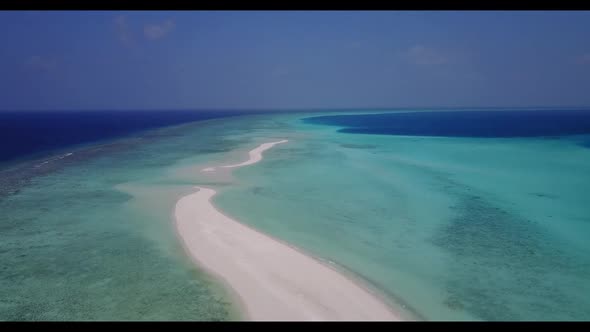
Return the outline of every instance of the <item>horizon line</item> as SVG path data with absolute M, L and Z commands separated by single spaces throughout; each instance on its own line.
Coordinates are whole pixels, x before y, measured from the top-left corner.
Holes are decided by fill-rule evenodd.
M 206 111 L 213 112 L 217 111 L 222 112 L 303 112 L 316 111 L 320 112 L 324 111 L 371 110 L 416 110 L 439 109 L 529 109 L 533 108 L 538 109 L 545 109 L 564 108 L 571 109 L 590 108 L 590 105 L 582 106 L 552 105 L 554 106 L 417 106 L 405 107 L 401 106 L 389 107 L 343 107 L 339 108 L 335 107 L 305 108 L 142 108 L 127 108 L 123 109 L 117 108 L 95 108 L 73 109 L 66 108 L 40 109 L 0 109 L 0 112 L 53 112 L 57 111 L 72 112 L 121 111 L 123 112 L 128 111 Z

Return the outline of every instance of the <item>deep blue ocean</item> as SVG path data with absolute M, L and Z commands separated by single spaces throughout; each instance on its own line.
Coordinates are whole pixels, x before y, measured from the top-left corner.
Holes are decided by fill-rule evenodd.
M 143 130 L 190 122 L 237 115 L 246 113 L 233 111 L 201 111 L 167 110 L 165 111 L 26 111 L 10 111 L 0 112 L 0 162 L 8 161 L 25 158 L 80 144 L 125 136 Z
M 498 138 L 503 137 L 550 137 L 568 135 L 581 135 L 590 134 L 590 110 L 517 110 L 495 111 L 484 110 L 486 111 L 425 111 L 405 113 L 393 113 L 342 115 L 311 117 L 303 120 L 308 123 L 328 125 L 343 127 L 337 131 L 344 133 L 393 135 L 421 136 Z M 590 141 L 582 141 L 583 145 L 590 146 Z
M 457 111 L 437 110 L 405 113 L 401 112 L 375 114 L 333 115 L 306 118 L 304 122 L 342 127 L 338 132 L 359 134 L 464 137 L 533 137 L 544 136 L 551 137 L 567 135 L 590 135 L 590 110 L 537 110 L 531 111 L 521 110 L 499 111 Z M 256 112 L 164 110 L 166 111 L 29 111 L 25 112 L 9 111 L 0 112 L 0 163 L 42 155 L 57 150 L 80 144 L 121 137 L 145 130 L 172 125 Z M 582 137 L 578 143 L 590 148 L 590 139 Z

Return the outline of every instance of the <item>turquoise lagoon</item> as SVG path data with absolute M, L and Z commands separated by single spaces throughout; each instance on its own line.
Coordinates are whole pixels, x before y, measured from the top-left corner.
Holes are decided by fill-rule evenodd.
M 334 113 L 275 113 L 210 120 L 160 129 L 76 150 L 71 155 L 34 168 L 43 161 L 30 161 L 1 171 L 20 180 L 6 184 L 0 202 L 0 318 L 4 320 L 229 320 L 242 319 L 229 290 L 192 263 L 175 235 L 172 216 L 176 200 L 201 184 L 219 190 L 213 202 L 228 215 L 259 230 L 290 243 L 315 256 L 336 263 L 339 268 L 371 284 L 415 320 L 590 320 L 590 212 L 587 191 L 590 186 L 590 150 L 581 143 L 586 136 L 549 138 L 543 137 L 485 138 L 348 133 L 339 127 L 302 120 L 309 117 Z M 231 178 L 215 178 L 197 171 L 204 167 L 240 161 L 259 144 L 286 138 L 290 142 L 273 147 L 259 164 L 236 169 Z

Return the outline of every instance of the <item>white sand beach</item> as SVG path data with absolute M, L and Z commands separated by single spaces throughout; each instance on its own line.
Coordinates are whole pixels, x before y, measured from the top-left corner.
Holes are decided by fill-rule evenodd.
M 403 320 L 400 316 L 376 296 L 363 287 L 334 269 L 290 246 L 261 233 L 226 216 L 216 209 L 211 200 L 217 191 L 210 188 L 197 187 L 198 191 L 182 198 L 177 203 L 175 213 L 177 230 L 186 249 L 196 262 L 226 282 L 240 298 L 246 318 L 250 320 L 263 321 L 279 320 L 288 321 L 319 320 L 333 321 L 337 320 L 354 321 L 374 320 L 387 321 Z M 238 167 L 252 164 L 262 159 L 262 152 L 277 144 L 288 142 L 284 141 L 263 144 L 250 152 L 248 161 L 239 164 L 221 167 Z

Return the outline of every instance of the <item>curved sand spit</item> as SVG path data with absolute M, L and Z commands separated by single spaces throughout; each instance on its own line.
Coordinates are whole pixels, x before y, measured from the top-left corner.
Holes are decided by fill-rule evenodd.
M 389 307 L 368 291 L 328 266 L 266 235 L 252 229 L 224 215 L 212 205 L 211 199 L 216 193 L 212 188 L 196 187 L 200 190 L 184 197 L 178 201 L 175 212 L 177 228 L 187 250 L 201 265 L 224 279 L 241 298 L 247 318 L 253 320 L 389 320 L 401 320 L 400 316 L 391 311 Z M 277 144 L 287 142 L 287 140 L 263 144 L 251 151 L 249 160 L 240 164 L 222 167 L 237 167 L 252 164 L 262 159 L 262 152 Z
M 264 143 L 249 152 L 249 159 L 246 161 L 238 164 L 222 166 L 220 167 L 227 168 L 232 168 L 244 166 L 248 165 L 253 164 L 262 160 L 262 153 L 267 150 L 271 148 L 275 145 L 288 142 L 288 140 L 283 140 L 275 142 Z M 209 167 L 201 170 L 204 172 L 208 172 L 215 171 L 215 167 Z

